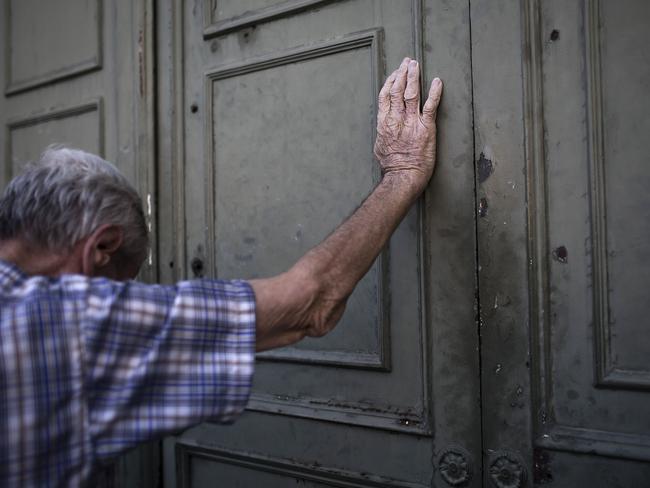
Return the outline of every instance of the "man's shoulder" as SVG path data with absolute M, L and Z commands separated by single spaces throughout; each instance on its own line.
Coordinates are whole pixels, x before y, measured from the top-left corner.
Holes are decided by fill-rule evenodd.
M 19 299 L 37 295 L 50 288 L 52 284 L 52 280 L 44 276 L 28 276 L 18 268 L 10 263 L 4 261 L 0 261 L 0 295 L 6 299 Z
M 69 298 L 80 295 L 87 295 L 92 289 L 94 293 L 112 294 L 124 284 L 101 278 L 90 278 L 83 275 L 73 274 L 66 274 L 59 277 L 50 277 L 42 275 L 28 275 L 12 264 L 5 261 L 0 260 L 0 296 L 5 302 L 44 299 L 52 300 Z

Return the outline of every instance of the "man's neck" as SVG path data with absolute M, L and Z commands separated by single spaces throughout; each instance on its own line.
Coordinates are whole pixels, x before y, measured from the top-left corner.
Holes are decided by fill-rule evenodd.
M 0 241 L 0 259 L 11 263 L 19 268 L 28 275 L 41 275 L 54 277 L 69 273 L 81 273 L 81 264 L 75 252 L 63 254 L 55 253 L 50 250 L 36 246 L 20 238 Z

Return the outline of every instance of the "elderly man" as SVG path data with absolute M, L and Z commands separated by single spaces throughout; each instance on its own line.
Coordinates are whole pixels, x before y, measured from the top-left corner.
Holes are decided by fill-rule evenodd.
M 0 390 L 0 484 L 4 486 L 77 486 L 87 481 L 96 466 L 137 444 L 178 431 L 205 420 L 229 422 L 245 408 L 251 385 L 255 352 L 294 343 L 306 336 L 321 336 L 333 328 L 341 316 L 347 300 L 413 202 L 424 189 L 433 171 L 435 151 L 435 117 L 443 85 L 435 78 L 420 112 L 418 63 L 407 58 L 387 80 L 380 93 L 375 152 L 384 177 L 358 210 L 321 244 L 307 253 L 288 272 L 266 279 L 246 281 L 192 280 L 170 286 L 146 285 L 132 281 L 147 253 L 148 239 L 140 199 L 122 175 L 105 160 L 78 150 L 52 147 L 9 184 L 0 200 Z

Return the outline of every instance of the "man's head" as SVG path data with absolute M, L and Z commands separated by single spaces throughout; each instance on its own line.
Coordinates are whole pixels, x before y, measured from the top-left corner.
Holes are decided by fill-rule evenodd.
M 27 164 L 23 171 L 11 181 L 0 198 L 0 244 L 7 248 L 11 243 L 30 248 L 32 262 L 57 263 L 44 266 L 44 271 L 30 268 L 29 263 L 17 263 L 27 271 L 57 274 L 64 272 L 82 273 L 91 276 L 106 276 L 116 279 L 131 278 L 136 274 L 148 251 L 148 232 L 139 196 L 123 175 L 110 163 L 97 156 L 80 150 L 54 146 L 47 149 L 37 161 Z

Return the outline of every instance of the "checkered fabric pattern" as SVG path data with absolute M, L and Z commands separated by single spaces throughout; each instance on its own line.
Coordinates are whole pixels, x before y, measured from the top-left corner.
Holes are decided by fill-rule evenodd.
M 0 486 L 39 487 L 83 485 L 97 465 L 142 442 L 180 431 L 202 421 L 230 422 L 242 412 L 248 400 L 254 365 L 255 333 L 255 300 L 250 285 L 242 281 L 197 280 L 181 282 L 174 286 L 147 285 L 135 282 L 116 282 L 71 275 L 56 279 L 26 276 L 14 266 L 0 260 Z

